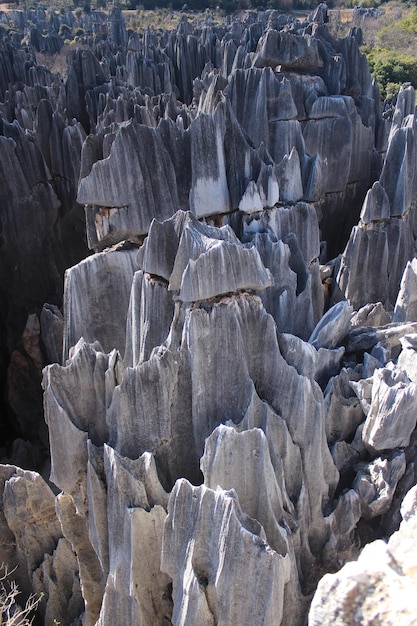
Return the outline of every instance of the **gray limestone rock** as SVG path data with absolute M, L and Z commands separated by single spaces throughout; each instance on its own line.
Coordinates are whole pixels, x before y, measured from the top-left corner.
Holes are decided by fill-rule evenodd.
M 124 358 L 125 366 L 133 366 L 148 360 L 154 348 L 164 343 L 167 338 L 174 315 L 174 304 L 167 283 L 139 270 L 135 273 L 132 285 L 129 308 L 127 316 L 126 339 L 126 348 Z
M 191 213 L 178 212 L 173 218 L 161 223 L 156 221 L 152 223 L 149 235 L 143 246 L 139 251 L 137 259 L 141 268 L 152 276 L 161 277 L 168 282 L 170 291 L 180 291 L 184 272 L 191 260 L 196 261 L 202 254 L 207 252 L 214 246 L 218 246 L 220 242 L 226 242 L 230 244 L 238 244 L 239 240 L 230 227 L 214 228 L 198 222 Z
M 54 305 L 44 304 L 40 319 L 42 340 L 45 347 L 48 359 L 52 363 L 56 362 L 60 363 L 62 359 L 63 339 L 63 327 L 64 325 L 63 316 L 60 310 Z
M 100 615 L 97 624 L 119 623 L 121 615 L 127 616 L 128 622 L 141 624 L 160 623 L 170 619 L 172 609 L 169 591 L 170 578 L 160 570 L 163 530 L 168 500 L 168 496 L 159 483 L 154 462 L 151 454 L 147 453 L 134 460 L 120 456 L 110 446 L 104 446 L 104 467 L 106 479 L 108 502 L 112 503 L 108 510 L 108 532 L 109 570 Z
M 292 147 L 289 154 L 284 154 L 281 161 L 277 164 L 277 174 L 280 196 L 281 200 L 287 202 L 296 202 L 300 200 L 304 197 L 302 175 L 299 155 L 295 147 Z M 307 197 L 313 195 L 310 186 L 306 192 Z
M 38 379 L 46 356 L 51 363 L 44 372 L 44 408 L 51 450 L 51 479 L 62 492 L 57 498 L 37 475 L 3 465 L 1 470 L 0 541 L 7 565 L 21 564 L 18 580 L 24 591 L 45 591 L 41 612 L 44 623 L 125 624 L 302 624 L 319 577 L 357 555 L 358 538 L 392 533 L 404 493 L 415 481 L 415 372 L 413 266 L 416 246 L 415 103 L 413 87 L 405 88 L 384 113 L 360 48 L 361 32 L 355 28 L 341 41 L 326 30 L 327 8 L 321 4 L 311 17 L 297 19 L 268 10 L 214 23 L 209 14 L 198 24 L 183 20 L 174 32 L 147 29 L 142 37 L 127 33 L 120 8 L 81 15 L 25 11 L 0 14 L 0 24 L 11 33 L 0 42 L 0 203 L 1 381 L 8 375 L 8 412 L 12 407 L 20 430 L 29 429 L 30 415 L 15 391 Z M 60 31 L 84 28 L 83 49 L 70 53 L 68 75 L 61 80 L 37 64 L 31 49 L 59 50 Z M 36 420 L 31 433 L 37 444 L 3 441 L 0 455 L 42 465 L 47 436 Z M 379 585 L 375 567 L 371 576 L 359 574 L 337 620 L 370 593 L 362 616 L 373 603 L 372 585 Z M 82 206 L 86 205 L 88 245 L 98 253 L 78 264 L 85 252 Z M 326 273 L 319 266 L 345 248 L 341 259 L 328 262 Z M 67 266 L 62 320 L 61 278 Z M 31 46 L 17 48 L 25 34 Z M 397 556 L 405 572 L 408 559 Z M 395 582 L 403 583 L 397 566 Z M 322 613 L 315 623 L 327 624 Z
M 339 373 L 341 366 L 341 361 L 345 351 L 343 347 L 333 350 L 325 348 L 320 348 L 318 350 L 312 345 L 293 335 L 282 333 L 279 337 L 279 344 L 282 355 L 289 365 L 293 366 L 297 369 L 298 373 L 315 380 L 319 383 L 322 388 L 326 387 L 329 379 Z
M 188 456 L 180 451 L 190 445 L 187 437 L 183 442 L 175 434 L 175 423 L 181 418 L 177 412 L 182 403 L 188 411 L 187 398 L 180 398 L 180 380 L 182 375 L 180 359 L 170 351 L 159 349 L 148 361 L 131 368 L 127 368 L 121 382 L 114 391 L 107 413 L 107 418 L 110 426 L 109 442 L 118 453 L 129 458 L 137 458 L 146 451 L 153 451 L 156 458 L 157 465 L 165 484 L 170 485 L 180 469 L 190 475 L 191 458 L 193 450 L 189 450 Z M 181 417 L 186 428 L 191 426 L 189 413 L 184 413 Z
M 326 520 L 330 528 L 330 534 L 329 539 L 323 549 L 323 561 L 327 569 L 338 569 L 347 561 L 357 557 L 357 548 L 355 541 L 356 526 L 361 516 L 361 511 L 360 500 L 356 492 L 351 489 L 341 495 L 337 501 L 334 510 Z
M 343 368 L 338 376 L 333 377 L 329 382 L 325 390 L 324 396 L 326 411 L 326 434 L 329 445 L 333 444 L 337 441 L 349 440 L 356 430 L 360 423 L 365 420 L 365 416 L 360 401 L 353 391 L 351 381 L 358 381 L 359 375 L 352 370 Z
M 298 114 L 293 100 L 290 82 L 284 77 L 280 78 L 269 66 L 262 69 L 252 68 L 245 70 L 237 70 L 231 74 L 225 93 L 229 98 L 237 119 L 239 123 L 248 134 L 256 147 L 266 140 L 268 145 L 269 128 L 274 121 L 294 119 Z
M 165 525 L 162 558 L 162 569 L 169 574 L 173 582 L 173 595 L 174 607 L 172 621 L 174 625 L 191 621 L 204 625 L 239 623 L 243 624 L 253 622 L 271 625 L 281 621 L 283 609 L 284 586 L 289 574 L 289 561 L 269 547 L 264 540 L 264 532 L 259 522 L 250 519 L 242 512 L 235 492 L 218 489 L 214 491 L 204 486 L 194 487 L 184 479 L 176 483 L 169 502 L 168 517 Z M 249 576 L 257 590 L 257 594 L 248 594 L 239 583 L 243 572 Z M 232 586 L 236 591 L 231 600 L 228 591 Z
M 349 444 L 344 441 L 336 441 L 331 448 L 332 457 L 338 470 L 341 474 L 345 474 L 351 470 L 361 460 L 361 456 L 358 450 L 351 444 Z M 361 510 L 359 516 L 361 516 Z
M 390 507 L 394 493 L 398 483 L 405 471 L 406 465 L 405 456 L 403 451 L 399 451 L 388 458 L 378 458 L 370 463 L 366 464 L 360 464 L 353 485 L 354 490 L 357 492 L 360 498 L 362 513 L 365 519 L 370 519 L 387 512 Z
M 104 349 L 109 351 L 116 347 L 123 355 L 125 348 L 126 316 L 129 304 L 131 286 L 135 269 L 135 250 L 123 252 L 111 252 L 98 254 L 86 259 L 66 272 L 64 295 L 64 314 L 65 318 L 63 356 L 64 361 L 68 356 L 70 348 L 74 346 L 83 335 L 86 342 L 99 341 Z
M 257 249 L 253 247 L 246 249 L 238 245 L 220 241 L 217 245 L 212 246 L 208 251 L 200 255 L 196 261 L 190 260 L 183 273 L 179 296 L 183 302 L 194 302 L 209 299 L 218 295 L 237 292 L 245 290 L 262 290 L 273 285 L 273 279 L 269 270 L 264 267 Z
M 191 144 L 191 157 L 192 177 L 190 195 L 190 208 L 196 217 L 214 214 L 228 213 L 231 209 L 226 174 L 226 166 L 224 148 L 225 120 L 222 108 L 218 108 L 213 116 L 199 115 L 190 128 Z
M 415 169 L 415 124 L 413 116 L 408 116 L 406 124 L 395 130 L 391 136 L 386 157 L 380 179 L 380 183 L 385 190 L 390 203 L 391 216 L 400 216 L 409 210 L 413 198 Z
M 309 618 L 309 626 L 329 626 L 336 621 L 343 626 L 371 625 L 376 622 L 391 626 L 398 623 L 410 625 L 414 622 L 417 606 L 414 593 L 415 581 L 415 553 L 413 549 L 416 533 L 415 498 L 415 486 L 405 498 L 402 509 L 403 519 L 399 531 L 393 534 L 388 543 L 382 540 L 378 540 L 366 546 L 361 553 L 358 560 L 347 564 L 336 574 L 327 574 L 320 582 L 312 603 Z
M 13 466 L 2 465 L 2 506 L 0 516 L 2 559 L 9 572 L 18 567 L 12 574 L 21 592 L 26 595 L 33 591 L 41 596 L 40 612 L 45 624 L 52 626 L 55 619 L 62 619 L 62 623 L 69 623 L 77 618 L 82 613 L 84 604 L 80 590 L 78 575 L 78 565 L 69 545 L 63 538 L 59 522 L 55 514 L 54 494 L 39 475 L 33 472 L 26 472 Z
M 376 181 L 368 192 L 364 201 L 360 217 L 363 224 L 369 224 L 376 221 L 383 221 L 389 219 L 391 215 L 389 199 L 384 189 L 379 181 Z
M 272 232 L 280 239 L 284 240 L 285 236 L 291 233 L 295 234 L 306 264 L 309 265 L 316 259 L 318 259 L 320 252 L 320 240 L 317 215 L 312 205 L 302 202 L 298 202 L 294 205 L 280 206 L 272 210 L 268 216 L 268 225 Z
M 33 571 L 41 564 L 45 553 L 52 554 L 62 533 L 60 525 L 55 513 L 55 497 L 51 489 L 37 473 L 14 468 L 14 473 L 5 481 L 3 496 L 3 512 L 9 528 L 13 533 L 16 544 L 16 552 L 17 562 L 30 581 Z
M 33 574 L 33 589 L 36 594 L 45 594 L 41 599 L 41 609 L 44 615 L 44 625 L 54 626 L 58 620 L 63 624 L 70 624 L 77 621 L 84 610 L 84 601 L 81 590 L 78 574 L 78 562 L 69 542 L 63 537 L 58 540 L 56 548 L 52 555 L 45 553 L 43 562 Z
M 244 415 L 245 409 L 252 394 L 252 386 L 249 382 L 248 372 L 261 395 L 287 423 L 289 431 L 297 445 L 301 446 L 303 463 L 317 463 L 317 472 L 321 474 L 326 467 L 324 482 L 309 486 L 308 491 L 312 499 L 317 489 L 323 494 L 312 502 L 311 518 L 323 515 L 319 500 L 325 502 L 336 478 L 328 450 L 324 447 L 322 457 L 312 460 L 312 448 L 304 446 L 306 430 L 317 443 L 324 438 L 324 420 L 322 399 L 317 385 L 306 378 L 297 374 L 294 369 L 286 364 L 279 351 L 273 321 L 264 311 L 258 299 L 242 296 L 238 299 L 231 299 L 226 306 L 216 305 L 209 314 L 202 309 L 194 309 L 184 330 L 187 334 L 188 349 L 193 356 L 192 384 L 194 435 L 198 450 L 202 448 L 207 432 L 205 424 L 211 424 L 210 432 L 220 422 L 228 418 L 238 423 Z M 232 367 L 225 365 L 231 356 L 230 350 L 224 351 L 224 345 L 242 345 L 244 358 Z M 196 374 L 203 363 L 212 370 L 214 365 L 218 375 L 206 381 L 204 395 L 202 391 L 202 381 Z M 306 415 L 307 408 L 304 404 L 305 397 L 302 389 L 309 389 L 315 401 L 308 411 L 310 420 L 294 422 L 294 415 Z M 261 325 L 262 349 L 265 359 L 253 358 L 259 351 L 260 345 L 255 351 L 254 340 L 258 343 L 253 333 L 254 324 Z M 237 379 L 243 381 L 238 406 L 233 391 L 233 382 Z M 295 395 L 286 393 L 282 396 L 281 389 L 298 389 Z M 294 411 L 294 398 L 299 407 Z M 314 427 L 311 420 L 314 406 Z M 305 481 L 310 482 L 307 473 Z
M 5 515 L 3 497 L 0 500 L 0 548 L 4 565 L 10 572 L 17 565 L 16 545 L 15 538 L 13 533 L 9 526 Z M 1 492 L 3 495 L 5 485 L 10 478 L 15 475 L 17 470 L 16 466 L 9 464 L 0 464 L 0 478 Z M 27 593 L 30 589 L 27 576 L 26 568 L 21 568 L 16 577 L 21 587 Z
M 400 339 L 402 350 L 397 361 L 398 367 L 406 373 L 408 378 L 415 384 L 417 381 L 417 362 L 416 358 L 417 342 L 417 335 L 415 334 L 406 335 Z
M 347 114 L 343 117 L 337 117 L 329 116 L 322 120 L 320 119 L 309 120 L 303 130 L 303 134 L 306 147 L 306 151 L 310 154 L 317 152 L 323 160 L 327 159 L 328 163 L 327 172 L 326 190 L 330 192 L 336 192 L 345 188 L 349 179 L 349 168 L 345 165 L 351 162 L 353 134 L 352 123 Z M 339 149 L 337 155 L 333 150 L 333 137 L 338 137 Z
M 56 503 L 57 516 L 64 536 L 70 543 L 73 551 L 76 555 L 79 567 L 80 583 L 82 587 L 85 606 L 84 620 L 87 626 L 91 626 L 96 623 L 99 614 L 104 588 L 103 572 L 102 572 L 99 561 L 89 539 L 87 518 L 82 512 L 78 512 L 73 499 L 70 494 L 62 493 L 57 496 Z
M 363 380 L 351 384 L 360 399 L 364 411 L 367 415 L 362 435 L 364 443 L 373 451 L 391 450 L 398 447 L 404 447 L 408 445 L 411 433 L 414 429 L 416 424 L 416 407 L 417 397 L 414 383 L 411 382 L 403 371 L 389 363 L 386 367 L 375 370 L 372 379 Z
M 391 322 L 391 317 L 385 310 L 381 302 L 377 303 L 369 303 L 354 313 L 351 319 L 352 327 L 365 326 L 383 326 Z
M 198 228 L 202 227 L 200 223 L 192 219 L 191 214 L 179 210 L 173 217 L 162 222 L 154 219 L 151 223 L 148 235 L 138 253 L 137 260 L 139 267 L 148 274 L 163 278 L 165 281 L 169 282 L 171 277 L 178 249 L 179 244 L 183 231 L 189 223 Z M 175 288 L 179 289 L 179 285 Z
M 107 513 L 108 506 L 106 478 L 104 469 L 103 450 L 103 446 L 97 447 L 89 439 L 87 442 L 87 462 L 86 475 L 87 491 L 86 495 L 88 506 L 88 533 L 89 541 L 97 557 L 104 576 L 108 576 L 109 566 L 109 537 Z
M 170 156 L 162 139 L 161 132 L 132 122 L 121 126 L 114 139 L 108 157 L 95 163 L 87 176 L 80 181 L 77 200 L 83 204 L 93 204 L 105 209 L 118 209 L 110 217 L 109 232 L 114 229 L 141 233 L 146 233 L 153 218 L 165 219 L 169 217 L 179 208 L 175 170 Z M 155 185 L 152 181 L 164 181 Z M 152 171 L 152 178 L 148 175 Z
M 375 370 L 382 367 L 383 363 L 374 356 L 372 354 L 364 353 L 364 359 L 362 369 L 362 376 L 364 379 L 371 378 Z
M 314 309 L 316 290 L 311 277 L 301 256 L 299 248 L 293 238 L 291 250 L 285 236 L 284 240 L 274 241 L 275 237 L 262 233 L 251 234 L 251 230 L 256 228 L 258 221 L 252 221 L 247 226 L 246 237 L 253 236 L 250 244 L 258 250 L 264 266 L 272 273 L 274 285 L 264 290 L 258 292 L 266 309 L 273 316 L 279 332 L 291 332 L 305 339 L 314 325 L 315 313 Z M 299 262 L 295 262 L 294 257 Z M 296 314 L 301 311 L 300 315 Z
M 287 424 L 266 402 L 261 400 L 253 388 L 251 398 L 246 412 L 240 424 L 226 423 L 240 432 L 254 428 L 260 429 L 264 432 L 268 442 L 270 458 L 274 469 L 276 482 L 285 501 L 285 509 L 291 513 L 295 508 L 292 503 L 296 501 L 302 486 L 302 462 L 300 448 L 292 440 Z M 303 557 L 308 561 L 309 557 L 308 552 Z M 288 493 L 288 499 L 285 498 Z
M 318 50 L 317 40 L 309 36 L 301 36 L 287 32 L 280 32 L 272 29 L 266 31 L 259 41 L 257 50 L 254 59 L 254 67 L 261 67 L 269 66 L 274 67 L 280 66 L 286 69 L 310 70 L 316 70 L 321 67 L 323 63 Z
M 417 302 L 416 298 L 417 284 L 417 259 L 412 259 L 406 266 L 402 277 L 399 291 L 393 314 L 393 322 L 410 322 L 417 321 Z
M 315 348 L 334 348 L 341 343 L 350 329 L 352 308 L 347 302 L 340 302 L 327 311 L 315 328 L 310 336 L 309 341 Z
M 286 521 L 290 514 L 284 510 L 284 501 L 288 501 L 288 494 L 284 498 L 276 481 L 274 469 L 270 459 L 268 443 L 264 433 L 261 429 L 255 429 L 245 430 L 238 433 L 233 427 L 218 426 L 206 441 L 204 454 L 201 459 L 201 467 L 204 477 L 205 485 L 214 490 L 219 486 L 226 490 L 232 489 L 236 491 L 241 508 L 250 518 L 258 520 L 263 526 L 268 544 L 278 553 L 285 557 L 289 549 L 288 525 Z M 234 458 L 232 451 L 238 447 L 241 452 L 239 458 Z
M 401 347 L 401 338 L 408 334 L 412 334 L 417 332 L 417 324 L 412 322 L 400 324 L 393 323 L 375 327 L 357 327 L 350 330 L 344 342 L 347 352 L 366 351 L 370 350 L 378 344 L 389 351 L 393 351 L 399 354 Z
M 398 294 L 402 275 L 408 261 L 414 256 L 415 244 L 413 203 L 415 199 L 415 123 L 413 115 L 408 114 L 408 108 L 404 103 L 404 94 L 394 116 L 388 141 L 387 151 L 379 179 L 368 192 L 363 205 L 359 226 L 354 227 L 344 252 L 336 280 L 342 292 L 356 310 L 370 301 L 380 301 L 389 310 L 393 308 Z
M 206 441 L 205 451 L 201 461 L 201 466 L 205 479 L 205 484 L 211 488 L 234 489 L 239 499 L 239 503 L 245 513 L 262 524 L 268 545 L 288 560 L 288 579 L 284 591 L 283 613 L 282 622 L 287 624 L 293 620 L 301 621 L 305 608 L 305 602 L 302 596 L 299 582 L 295 552 L 296 539 L 291 536 L 291 531 L 296 528 L 293 509 L 290 505 L 284 481 L 279 485 L 270 457 L 268 442 L 262 429 L 243 430 L 238 433 L 231 427 L 219 426 Z M 237 445 L 241 451 L 238 459 L 232 452 Z M 266 498 L 261 497 L 261 493 L 268 494 Z
M 63 505 L 68 513 L 70 528 L 79 523 L 84 529 L 84 545 L 89 543 L 86 517 L 88 508 L 88 483 L 87 479 L 88 457 L 87 439 L 91 438 L 96 445 L 101 446 L 108 438 L 108 425 L 106 421 L 106 410 L 114 388 L 121 378 L 120 360 L 116 352 L 106 355 L 93 346 L 80 341 L 70 363 L 65 368 L 55 364 L 46 368 L 43 383 L 45 391 L 45 418 L 48 425 L 51 450 L 51 479 L 64 493 Z M 72 530 L 68 539 L 73 543 Z M 76 400 L 71 399 L 75 393 Z
M 5 539 L 10 542 L 2 551 L 5 565 L 11 571 L 14 567 L 18 568 L 15 575 L 20 591 L 27 595 L 33 591 L 42 595 L 39 612 L 46 626 L 53 626 L 55 619 L 62 618 L 63 624 L 68 624 L 79 617 L 84 607 L 78 575 L 78 563 L 69 545 L 62 536 L 62 528 L 55 511 L 55 495 L 39 474 L 11 466 L 1 466 L 3 478 L 2 505 L 1 517 L 2 521 L 2 543 Z
M 386 230 L 365 230 L 355 226 L 352 230 L 351 236 L 344 252 L 336 280 L 342 291 L 355 310 L 359 309 L 368 302 L 382 302 L 383 306 L 389 305 L 388 278 L 390 265 L 389 258 L 388 239 Z M 366 272 L 364 272 L 364 263 L 366 263 Z

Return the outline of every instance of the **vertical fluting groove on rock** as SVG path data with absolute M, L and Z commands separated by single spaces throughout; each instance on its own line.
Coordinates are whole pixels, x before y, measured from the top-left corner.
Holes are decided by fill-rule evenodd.
M 191 151 L 192 179 L 190 195 L 190 209 L 197 218 L 207 214 L 207 207 L 210 213 L 227 213 L 230 209 L 229 195 L 226 176 L 224 148 L 224 140 L 225 124 L 223 110 L 219 108 L 213 116 L 200 115 L 191 127 Z M 205 155 L 204 163 L 200 158 L 201 153 Z
M 192 357 L 192 390 L 194 439 L 197 451 L 202 449 L 204 440 L 218 424 L 226 419 L 238 424 L 245 414 L 250 403 L 254 384 L 258 394 L 285 420 L 293 442 L 300 448 L 301 474 L 300 492 L 294 494 L 303 547 L 301 558 L 303 575 L 307 576 L 313 558 L 310 554 L 310 540 L 315 552 L 328 540 L 328 529 L 322 518 L 327 513 L 338 479 L 338 474 L 325 441 L 324 410 L 322 394 L 315 382 L 297 374 L 295 370 L 287 365 L 279 351 L 274 324 L 271 317 L 267 315 L 258 298 L 241 296 L 216 305 L 208 312 L 201 308 L 192 310 L 184 328 L 187 338 L 188 349 Z M 206 377 L 203 391 L 201 377 L 196 375 L 203 363 L 213 373 L 209 381 Z M 238 405 L 233 390 L 238 379 L 240 389 Z M 243 356 L 236 360 L 232 355 L 237 352 Z M 309 397 L 308 408 L 304 402 Z M 317 450 L 323 453 L 318 457 Z
M 58 621 L 64 626 L 77 620 L 84 611 L 84 600 L 80 586 L 78 570 L 78 563 L 69 541 L 62 536 L 58 541 L 56 549 L 52 555 L 46 554 L 42 563 L 32 576 L 34 593 L 41 595 L 41 604 L 45 626 L 55 626 Z
M 193 487 L 183 479 L 177 482 L 169 500 L 168 515 L 165 525 L 162 558 L 162 569 L 168 573 L 173 581 L 173 593 L 174 607 L 172 622 L 175 626 L 196 620 L 201 625 L 242 623 L 276 624 L 281 622 L 284 586 L 288 576 L 286 557 L 282 557 L 271 549 L 262 539 L 263 531 L 259 523 L 246 517 L 240 508 L 235 493 L 218 489 L 214 491 L 204 486 Z M 253 593 L 248 594 L 241 584 L 241 572 L 246 572 L 253 584 Z M 228 595 L 231 587 L 234 595 Z
M 109 351 L 116 347 L 123 355 L 125 348 L 126 316 L 128 308 L 132 281 L 135 269 L 135 250 L 123 252 L 113 252 L 97 254 L 86 259 L 66 272 L 66 277 L 64 295 L 64 337 L 63 358 L 64 362 L 68 357 L 69 351 L 83 335 L 86 342 L 99 341 L 105 351 Z
M 282 623 L 285 624 L 301 620 L 306 608 L 301 592 L 296 561 L 295 549 L 298 539 L 292 536 L 296 523 L 292 515 L 293 511 L 286 492 L 282 493 L 281 489 L 285 490 L 285 477 L 282 475 L 280 486 L 275 473 L 277 469 L 272 466 L 267 439 L 262 429 L 243 430 L 239 434 L 233 427 L 218 426 L 206 441 L 205 451 L 200 463 L 206 486 L 212 489 L 220 487 L 226 490 L 235 489 L 242 510 L 250 517 L 258 520 L 263 527 L 268 545 L 287 560 L 287 571 L 284 595 Z M 232 452 L 237 449 L 241 452 L 238 457 Z
M 165 519 L 168 496 L 159 483 L 154 460 L 150 453 L 145 453 L 140 458 L 131 459 L 121 456 L 110 447 L 104 445 L 104 468 L 107 486 L 108 507 L 107 516 L 109 539 L 109 569 L 103 603 L 98 624 L 105 626 L 110 623 L 134 623 L 142 625 L 153 624 L 161 625 L 170 619 L 172 611 L 170 589 L 170 578 L 160 570 L 163 529 Z
M 386 154 L 379 179 L 368 193 L 362 208 L 362 218 L 358 225 L 353 228 L 352 233 L 344 252 L 337 278 L 337 282 L 348 301 L 357 309 L 370 301 L 381 302 L 389 309 L 393 309 L 399 291 L 401 278 L 407 263 L 414 256 L 415 240 L 414 230 L 416 193 L 415 187 L 416 171 L 415 159 L 416 149 L 416 126 L 414 114 L 410 114 L 410 99 L 414 100 L 414 91 L 408 87 L 400 92 L 391 125 Z
M 16 563 L 20 570 L 19 574 L 26 583 L 30 585 L 33 571 L 41 564 L 45 553 L 52 554 L 62 533 L 59 523 L 55 515 L 55 496 L 49 487 L 37 472 L 24 471 L 19 468 L 14 468 L 13 472 L 5 481 L 3 495 L 3 506 L 4 516 L 8 526 L 14 536 L 16 555 Z M 31 588 L 26 586 L 23 587 L 26 592 Z
M 159 275 L 153 277 L 140 270 L 134 274 L 127 319 L 126 340 L 126 347 L 124 361 L 126 366 L 135 366 L 148 360 L 154 347 L 162 345 L 167 338 L 174 313 L 174 303 L 171 295 L 168 291 L 168 283 L 160 279 Z
M 400 287 L 395 306 L 393 316 L 393 322 L 402 322 L 415 321 L 417 320 L 416 299 L 417 287 L 416 283 L 417 275 L 417 259 L 414 258 L 407 263 L 401 280 Z
M 76 554 L 80 573 L 80 578 L 85 606 L 85 620 L 86 626 L 92 626 L 96 623 L 99 616 L 105 585 L 105 580 L 103 576 L 103 572 L 96 554 L 89 540 L 88 527 L 88 523 L 86 515 L 78 514 L 72 497 L 68 494 L 62 493 L 57 496 L 56 503 L 57 515 L 61 525 L 63 534 L 70 543 L 75 554 Z

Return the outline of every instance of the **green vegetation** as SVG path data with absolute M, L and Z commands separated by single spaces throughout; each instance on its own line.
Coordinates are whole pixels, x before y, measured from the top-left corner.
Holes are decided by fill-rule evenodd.
M 343 8 L 339 8 L 330 12 L 330 29 L 333 35 L 338 37 L 345 36 L 352 26 L 362 27 L 364 43 L 362 51 L 367 57 L 371 72 L 378 82 L 382 98 L 392 98 L 402 85 L 410 83 L 417 89 L 417 9 L 414 2 L 410 5 L 404 2 L 391 2 L 382 3 L 379 8 L 382 14 L 377 17 L 354 15 L 353 11 Z
M 410 83 L 417 89 L 417 9 L 414 4 L 410 6 L 404 3 L 392 2 L 383 5 L 384 15 L 377 19 L 364 20 L 360 25 L 363 29 L 365 45 L 363 51 L 367 57 L 372 74 L 378 82 L 382 97 L 391 98 L 403 84 Z
M 376 37 L 376 44 L 380 47 L 386 49 L 393 49 L 411 54 L 415 52 L 415 46 L 417 39 L 417 8 L 414 8 L 405 18 L 398 21 L 394 21 L 384 26 L 378 33 Z
M 410 83 L 417 88 L 417 58 L 397 51 L 380 48 L 375 48 L 370 50 L 365 50 L 372 75 L 375 77 L 380 87 L 382 97 L 387 98 L 392 98 L 402 85 L 406 83 Z

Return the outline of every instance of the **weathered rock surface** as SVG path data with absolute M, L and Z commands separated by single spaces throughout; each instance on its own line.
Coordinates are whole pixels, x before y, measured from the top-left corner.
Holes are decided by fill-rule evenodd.
M 401 510 L 403 518 L 399 531 L 393 534 L 388 543 L 378 540 L 365 547 L 357 561 L 346 564 L 337 574 L 327 574 L 321 581 L 312 603 L 309 618 L 309 626 L 317 625 L 324 626 L 336 623 L 343 625 L 359 625 L 382 624 L 387 626 L 397 624 L 411 625 L 414 621 L 417 608 L 415 598 L 415 552 L 414 547 L 416 532 L 416 488 L 414 487 L 405 498 Z
M 408 445 L 410 436 L 416 425 L 416 408 L 417 396 L 415 387 L 403 371 L 389 363 L 387 367 L 375 369 L 372 379 L 367 379 L 351 383 L 361 402 L 362 407 L 367 417 L 365 421 L 362 436 L 364 443 L 375 451 L 390 450 Z
M 359 225 L 355 226 L 342 257 L 337 277 L 337 282 L 348 301 L 357 309 L 369 302 L 380 302 L 390 310 L 394 307 L 400 287 L 400 282 L 408 261 L 414 256 L 415 246 L 415 149 L 416 138 L 415 134 L 414 91 L 412 87 L 407 87 L 400 92 L 392 121 L 387 150 L 380 178 L 368 192 L 363 206 Z M 410 107 L 404 103 L 411 101 Z
M 262 525 L 247 517 L 241 510 L 234 492 L 219 490 L 214 491 L 204 486 L 194 487 L 184 480 L 180 480 L 172 492 L 164 536 L 164 545 L 172 547 L 163 551 L 162 567 L 173 578 L 173 593 L 174 609 L 172 621 L 175 625 L 195 620 L 201 625 L 246 623 L 250 620 L 266 624 L 281 623 L 283 608 L 284 585 L 288 577 L 288 558 L 273 551 L 262 539 Z M 247 594 L 240 584 L 239 578 L 245 570 L 256 588 L 257 594 Z M 237 588 L 231 599 L 228 591 L 230 587 Z
M 0 543 L 7 566 L 19 565 L 15 576 L 25 593 L 45 593 L 39 610 L 42 623 L 99 625 L 262 624 L 297 626 L 305 623 L 311 598 L 323 573 L 337 571 L 372 539 L 391 535 L 399 526 L 403 496 L 416 484 L 416 323 L 414 298 L 416 237 L 415 96 L 408 86 L 384 112 L 360 47 L 360 29 L 339 40 L 328 34 L 326 5 L 322 5 L 304 22 L 273 11 L 251 12 L 217 26 L 207 13 L 199 24 L 183 21 L 170 33 L 149 29 L 141 36 L 126 29 L 120 8 L 78 16 L 31 11 L 0 12 L 0 292 L 0 377 L 7 378 L 8 415 L 14 429 L 1 452 L 2 459 L 41 470 L 42 475 L 6 464 L 0 466 Z M 373 589 L 397 583 L 405 591 L 413 564 L 398 552 L 394 537 L 385 550 L 395 567 L 375 564 L 370 575 L 356 574 L 344 591 L 335 583 L 324 599 L 318 591 L 310 616 L 311 623 L 325 624 L 336 615 L 353 624 L 345 593 L 354 593 L 353 605 L 372 621 Z M 55 53 L 76 27 L 84 29 L 83 48 L 70 53 L 65 79 L 37 64 L 34 49 Z M 5 33 L 8 24 L 27 36 L 25 49 Z M 384 599 L 382 611 L 388 624 L 393 612 Z M 414 517 L 405 505 L 402 530 Z M 352 569 L 363 567 L 368 547 Z M 94 254 L 86 258 L 85 238 Z

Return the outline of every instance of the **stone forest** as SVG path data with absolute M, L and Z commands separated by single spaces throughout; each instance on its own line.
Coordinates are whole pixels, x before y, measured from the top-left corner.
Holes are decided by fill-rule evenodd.
M 39 600 L 35 624 L 99 626 L 375 626 L 416 624 L 417 608 L 417 181 L 415 92 L 411 84 L 384 103 L 361 50 L 362 29 L 353 27 L 345 38 L 334 38 L 328 28 L 328 9 L 323 4 L 307 17 L 297 18 L 271 10 L 244 13 L 215 22 L 207 11 L 195 24 L 184 18 L 174 30 L 148 28 L 143 35 L 128 30 L 119 7 L 78 17 L 36 10 L 0 11 L 0 376 L 1 380 L 0 560 L 19 586 L 22 604 L 33 592 Z M 86 34 L 85 44 L 68 50 L 66 75 L 49 70 L 39 58 L 62 51 L 62 23 L 72 26 L 77 18 Z

